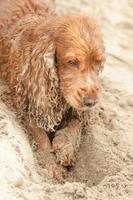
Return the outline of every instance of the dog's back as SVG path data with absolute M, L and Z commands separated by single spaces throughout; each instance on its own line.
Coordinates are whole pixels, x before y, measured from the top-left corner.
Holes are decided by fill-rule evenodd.
M 32 16 L 39 17 L 44 17 L 44 19 L 51 15 L 55 14 L 54 9 L 54 1 L 52 0 L 4 0 L 0 0 L 0 74 L 3 78 L 7 71 L 8 61 L 10 48 L 12 44 L 12 40 L 14 36 L 18 31 L 16 28 L 16 24 L 20 23 L 21 24 L 23 23 L 24 26 L 28 26 L 28 22 L 27 18 L 26 20 L 24 19 L 28 17 L 30 19 L 32 24 Z M 22 29 L 22 24 L 21 27 Z M 17 28 L 19 27 L 18 25 Z
M 19 19 L 22 17 L 22 16 L 29 13 L 41 15 L 44 16 L 42 15 L 50 14 L 54 12 L 54 0 L 4 0 L 0 0 L 0 26 L 1 24 L 1 27 L 4 22 L 8 23 L 12 21 L 15 22 L 15 17 L 17 21 Z

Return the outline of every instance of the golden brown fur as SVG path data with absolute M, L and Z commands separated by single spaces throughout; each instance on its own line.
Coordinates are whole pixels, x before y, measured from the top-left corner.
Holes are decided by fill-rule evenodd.
M 75 160 L 75 152 L 79 144 L 81 131 L 81 116 L 82 112 L 88 110 L 90 106 L 95 104 L 100 94 L 100 84 L 98 78 L 98 74 L 102 67 L 104 60 L 104 51 L 102 38 L 100 30 L 97 24 L 93 18 L 87 16 L 83 16 L 79 14 L 73 15 L 57 16 L 54 9 L 54 2 L 41 0 L 0 0 L 0 76 L 8 81 L 11 91 L 14 103 L 17 109 L 23 113 L 23 115 L 28 123 L 27 127 L 31 128 L 39 143 L 40 147 L 44 151 L 49 151 L 48 156 L 51 156 L 50 152 L 51 146 L 45 133 L 56 132 L 52 147 L 58 161 L 61 165 L 66 166 L 72 165 Z M 52 175 L 59 178 L 56 172 L 52 172 Z M 48 165 L 51 171 L 57 170 L 50 168 L 53 163 Z

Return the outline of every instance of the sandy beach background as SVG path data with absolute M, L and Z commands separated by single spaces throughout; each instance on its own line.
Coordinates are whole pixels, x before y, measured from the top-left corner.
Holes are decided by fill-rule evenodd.
M 75 167 L 68 172 L 66 178 L 65 183 L 61 185 L 53 182 L 49 177 L 46 170 L 40 165 L 26 135 L 18 122 L 19 121 L 12 109 L 6 101 L 8 90 L 4 83 L 0 82 L 0 200 L 133 200 L 133 44 L 133 0 L 74 0 L 56 0 L 57 10 L 59 13 L 80 12 L 97 17 L 102 27 L 105 43 L 107 55 L 107 59 L 104 70 L 101 76 L 103 84 L 103 96 L 98 106 L 92 111 L 87 134 L 83 136 L 80 150 L 78 154 L 78 158 Z

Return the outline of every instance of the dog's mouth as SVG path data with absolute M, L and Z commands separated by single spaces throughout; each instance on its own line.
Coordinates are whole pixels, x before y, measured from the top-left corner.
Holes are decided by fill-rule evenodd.
M 87 111 L 91 109 L 97 105 L 95 104 L 96 105 L 86 106 L 82 107 L 81 110 L 83 111 Z
M 96 103 L 95 105 L 87 106 L 83 106 L 73 107 L 76 109 L 83 112 L 91 110 L 94 106 L 95 108 Z

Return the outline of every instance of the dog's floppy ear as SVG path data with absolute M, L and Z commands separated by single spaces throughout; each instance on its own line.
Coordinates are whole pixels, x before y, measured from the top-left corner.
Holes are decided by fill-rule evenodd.
M 16 74 L 17 80 L 15 80 L 17 83 L 15 89 L 15 93 L 18 99 L 14 100 L 18 102 L 17 107 L 25 111 L 30 112 L 35 116 L 34 110 L 43 109 L 43 113 L 47 109 L 48 105 L 52 100 L 56 101 L 57 95 L 58 79 L 55 64 L 55 47 L 53 42 L 50 36 L 44 34 L 44 36 L 37 37 L 37 35 L 28 34 L 27 33 L 21 33 L 18 38 L 16 38 L 12 45 L 11 58 L 10 57 L 11 62 L 10 64 L 14 65 L 14 69 L 16 69 L 18 74 Z

